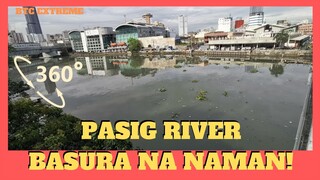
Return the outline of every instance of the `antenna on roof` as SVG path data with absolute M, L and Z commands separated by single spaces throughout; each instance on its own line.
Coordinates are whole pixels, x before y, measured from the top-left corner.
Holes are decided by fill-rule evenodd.
M 126 24 L 126 14 L 124 14 L 124 20 Z

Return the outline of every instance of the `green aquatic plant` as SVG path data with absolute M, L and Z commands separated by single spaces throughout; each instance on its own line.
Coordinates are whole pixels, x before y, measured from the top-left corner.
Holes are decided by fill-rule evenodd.
M 225 90 L 223 94 L 226 98 L 228 96 L 228 92 L 226 91 Z
M 204 101 L 207 100 L 206 94 L 207 96 L 207 91 L 201 90 L 198 92 L 198 96 L 197 94 L 196 99 L 200 101 Z

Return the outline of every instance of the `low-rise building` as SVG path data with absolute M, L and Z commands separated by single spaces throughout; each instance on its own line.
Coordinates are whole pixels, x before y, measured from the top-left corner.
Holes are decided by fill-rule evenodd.
M 138 38 L 142 46 L 142 47 L 147 48 L 147 47 L 160 48 L 165 48 L 169 46 L 175 48 L 175 38 L 169 38 L 171 37 L 166 38 L 162 36 L 155 36 L 151 37 L 144 37 Z
M 312 35 L 313 33 L 313 24 L 311 23 L 305 23 L 307 24 L 302 24 L 298 25 L 298 32 L 302 34 L 303 35 Z
M 146 37 L 159 36 L 166 37 L 170 37 L 170 34 L 168 30 L 166 30 L 166 28 L 162 26 L 157 26 L 152 24 L 140 23 L 134 23 L 130 22 L 132 23 L 122 24 L 115 28 L 116 34 L 116 41 L 117 43 L 121 43 L 122 42 L 127 43 L 128 39 L 133 38 L 137 39 L 139 38 Z

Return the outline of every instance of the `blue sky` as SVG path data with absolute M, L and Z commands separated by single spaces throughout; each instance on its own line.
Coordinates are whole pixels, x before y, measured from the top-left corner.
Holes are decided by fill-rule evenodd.
M 240 17 L 246 21 L 247 21 L 249 13 L 249 6 L 237 7 L 223 7 L 209 6 L 207 7 L 84 7 L 84 15 L 39 15 L 39 19 L 41 24 L 42 30 L 44 34 L 51 34 L 60 33 L 65 30 L 74 30 L 76 29 L 81 30 L 84 28 L 100 26 L 112 27 L 114 28 L 125 22 L 125 16 L 127 20 L 140 19 L 143 14 L 148 13 L 154 14 L 153 15 L 152 21 L 157 21 L 161 22 L 174 31 L 177 32 L 178 26 L 178 15 L 184 15 L 188 16 L 188 31 L 197 31 L 200 29 L 212 27 L 217 29 L 217 24 L 218 18 L 229 16 L 230 13 L 233 18 Z M 274 23 L 280 19 L 285 19 L 292 23 L 296 23 L 306 19 L 312 22 L 312 7 L 297 7 L 291 6 L 289 7 L 264 7 L 265 16 L 267 23 Z M 15 15 L 15 7 L 9 7 L 8 12 L 8 20 L 9 30 L 15 30 L 18 32 L 26 33 L 26 23 L 24 15 Z

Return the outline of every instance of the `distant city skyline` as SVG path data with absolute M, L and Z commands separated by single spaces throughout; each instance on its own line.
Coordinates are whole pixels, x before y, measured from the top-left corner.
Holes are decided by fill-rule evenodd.
M 133 19 L 141 19 L 143 14 L 148 13 L 153 14 L 152 22 L 157 21 L 162 22 L 167 27 L 175 33 L 178 34 L 178 16 L 183 15 L 188 16 L 188 31 L 190 32 L 212 27 L 216 29 L 217 27 L 218 19 L 222 17 L 226 17 L 230 15 L 235 18 L 240 17 L 245 20 L 246 24 L 248 21 L 250 6 L 245 7 L 84 7 L 84 15 L 39 15 L 39 18 L 43 34 L 60 34 L 65 30 L 83 30 L 84 28 L 97 27 L 97 26 L 104 27 L 104 26 L 116 28 L 117 26 Z M 291 7 L 264 7 L 265 18 L 267 23 L 276 23 L 277 20 L 287 20 L 291 23 L 297 23 L 306 19 L 312 22 L 312 7 Z M 26 34 L 27 23 L 24 15 L 15 15 L 15 7 L 8 7 L 8 30 L 14 30 L 21 33 Z

